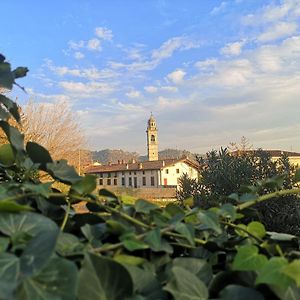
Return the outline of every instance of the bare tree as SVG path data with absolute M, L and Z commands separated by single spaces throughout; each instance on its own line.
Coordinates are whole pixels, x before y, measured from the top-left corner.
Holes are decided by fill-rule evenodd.
M 228 148 L 230 152 L 234 152 L 241 153 L 246 152 L 253 149 L 253 146 L 248 139 L 244 136 L 242 136 L 240 141 L 239 143 L 235 142 L 230 142 Z
M 86 149 L 86 140 L 82 131 L 76 119 L 74 114 L 67 103 L 62 101 L 54 103 L 37 103 L 30 101 L 29 103 L 20 109 L 21 121 L 22 119 L 20 130 L 24 135 L 26 142 L 31 141 L 39 143 L 49 151 L 53 159 L 66 159 L 70 164 L 75 166 L 79 172 L 83 171 L 84 166 L 91 162 L 90 152 L 82 149 Z M 9 120 L 12 125 L 17 126 L 16 122 Z M 4 136 L 0 133 L 0 138 Z M 3 142 L 3 137 L 0 141 Z

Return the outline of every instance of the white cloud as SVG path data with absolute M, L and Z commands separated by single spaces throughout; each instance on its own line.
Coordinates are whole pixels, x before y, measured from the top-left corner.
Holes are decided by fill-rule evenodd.
M 264 32 L 258 36 L 258 41 L 263 42 L 267 42 L 292 35 L 297 29 L 297 24 L 295 23 L 282 22 L 275 24 L 276 25 L 270 27 Z
M 126 93 L 126 96 L 129 98 L 133 98 L 133 99 L 141 97 L 141 93 L 140 92 L 136 90 L 132 90 L 132 91 Z
M 144 89 L 146 92 L 151 93 L 156 93 L 158 90 L 158 88 L 154 86 L 145 86 Z
M 171 92 L 174 93 L 178 91 L 178 88 L 173 86 L 162 86 L 161 89 L 161 91 Z
M 216 6 L 211 10 L 210 15 L 214 16 L 224 12 L 227 7 L 228 3 L 225 1 L 224 1 L 218 6 Z
M 95 28 L 95 33 L 98 38 L 105 40 L 110 40 L 108 41 L 112 40 L 113 37 L 112 30 L 108 29 L 104 27 L 99 27 Z
M 78 59 L 79 60 L 84 58 L 85 56 L 82 52 L 76 51 L 74 54 L 74 58 Z
M 160 48 L 153 50 L 152 54 L 152 58 L 159 61 L 166 58 L 171 57 L 176 50 L 188 50 L 194 48 L 199 48 L 200 46 L 199 42 L 189 39 L 191 38 L 183 37 L 175 37 L 168 40 L 162 44 Z
M 59 86 L 63 88 L 66 92 L 74 95 L 74 94 L 79 98 L 84 98 L 98 96 L 98 94 L 109 94 L 115 91 L 115 88 L 113 84 L 111 84 L 100 82 L 91 81 L 86 83 L 82 82 L 67 81 L 63 81 L 59 83 Z
M 245 41 L 241 41 L 239 42 L 229 43 L 224 47 L 220 50 L 221 54 L 227 55 L 230 56 L 237 56 L 241 54 L 243 45 L 245 44 Z
M 208 70 L 215 67 L 217 65 L 218 61 L 217 59 L 213 58 L 212 59 L 208 59 L 201 61 L 199 61 L 195 63 L 195 67 L 196 67 L 202 70 Z
M 68 42 L 69 48 L 75 50 L 81 49 L 81 48 L 85 47 L 85 41 L 82 40 L 77 42 L 71 40 L 71 41 Z
M 184 78 L 184 77 L 186 74 L 186 72 L 180 69 L 178 69 L 176 70 L 171 73 L 167 75 L 167 79 L 168 79 L 175 84 L 178 84 L 182 82 Z
M 88 40 L 87 45 L 87 49 L 94 51 L 100 51 L 102 50 L 100 40 L 96 38 Z

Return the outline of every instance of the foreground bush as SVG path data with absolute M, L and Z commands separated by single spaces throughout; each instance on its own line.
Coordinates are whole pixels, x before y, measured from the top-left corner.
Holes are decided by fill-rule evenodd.
M 276 177 L 259 183 L 262 188 L 272 186 L 275 191 L 271 194 L 262 195 L 254 188 L 250 187 L 244 193 L 231 196 L 234 205 L 229 203 L 206 210 L 198 208 L 182 208 L 172 204 L 162 208 L 141 199 L 131 205 L 123 203 L 107 190 L 101 190 L 96 196 L 96 179 L 92 176 L 81 177 L 64 160 L 53 161 L 47 150 L 35 143 L 29 142 L 24 146 L 22 135 L 7 123 L 9 116 L 19 121 L 17 105 L 4 95 L 0 95 L 0 124 L 10 143 L 0 146 L 0 299 L 107 299 L 111 300 L 174 299 L 180 300 L 197 299 L 300 299 L 300 268 L 299 237 L 273 232 L 267 232 L 262 224 L 254 221 L 247 224 L 243 221 L 249 208 L 278 196 L 296 195 L 300 189 L 283 189 L 283 181 Z M 10 65 L 0 56 L 0 86 L 10 90 L 16 78 L 24 76 L 28 70 L 21 67 L 11 72 Z M 71 205 L 85 200 L 89 213 L 79 214 L 75 212 Z M 39 171 L 47 172 L 53 179 L 53 183 L 41 183 L 38 178 Z M 53 187 L 58 182 L 69 186 L 69 190 L 63 193 Z M 295 180 L 300 180 L 300 172 L 296 172 Z

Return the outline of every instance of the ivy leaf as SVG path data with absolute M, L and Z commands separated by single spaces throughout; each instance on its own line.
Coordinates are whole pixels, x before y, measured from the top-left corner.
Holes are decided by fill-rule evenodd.
M 60 232 L 59 236 L 58 237 L 56 245 L 55 250 L 59 255 L 64 256 L 68 256 L 82 254 L 84 246 L 79 240 L 78 237 L 72 234 L 63 232 Z
M 133 236 L 128 238 L 126 234 L 126 238 L 122 238 L 122 236 L 120 239 L 123 243 L 124 247 L 129 251 L 132 251 L 145 249 L 149 248 L 149 245 L 148 245 L 142 241 L 137 239 Z
M 197 276 L 181 267 L 172 267 L 172 273 L 173 275 L 168 283 L 163 289 L 167 291 L 173 296 L 175 300 L 204 300 L 208 299 L 208 291 L 205 285 L 201 280 L 197 278 Z
M 138 200 L 137 200 L 135 204 L 135 208 L 137 212 L 142 213 L 149 214 L 150 212 L 150 211 L 159 209 L 160 208 L 156 205 L 150 202 L 145 200 L 140 199 Z
M 52 177 L 64 183 L 68 184 L 72 184 L 80 180 L 82 177 L 78 175 L 74 167 L 69 165 L 68 165 L 66 160 L 57 160 L 59 161 L 55 161 L 52 163 L 47 163 L 46 166 L 47 171 L 49 172 Z
M 252 288 L 242 286 L 238 285 L 228 285 L 220 292 L 220 296 L 221 296 L 220 300 L 265 300 L 264 296 L 258 291 Z
M 8 253 L 0 253 L 0 299 L 13 299 L 13 293 L 16 287 L 17 287 L 20 267 L 19 266 L 19 259 L 15 255 Z
M 3 121 L 0 121 L 0 127 L 2 128 L 6 135 L 11 145 L 15 150 L 20 151 L 24 151 L 24 135 L 19 132 L 16 127 L 10 126 L 7 122 Z
M 99 192 L 99 196 L 103 196 L 102 197 L 114 200 L 118 200 L 118 198 L 115 194 L 111 192 L 106 189 L 100 189 Z
M 157 252 L 161 252 L 159 251 L 165 252 L 170 254 L 173 253 L 173 249 L 171 245 L 164 239 L 161 237 L 161 233 L 159 228 L 155 228 L 147 232 L 145 237 L 144 240 L 150 247 L 152 251 Z
M 33 276 L 25 277 L 21 285 L 19 286 L 16 299 L 22 299 L 27 300 L 31 299 L 40 300 L 54 300 L 52 299 L 71 300 L 76 299 L 76 293 L 77 281 L 78 273 L 76 265 L 71 261 L 62 258 L 54 257 L 49 262 L 37 275 Z
M 255 283 L 258 284 L 267 284 L 280 287 L 280 288 L 285 289 L 292 284 L 292 280 L 286 275 L 280 271 L 284 268 L 284 267 L 288 265 L 288 261 L 285 258 L 281 257 L 272 257 L 262 268 L 259 273 L 256 279 Z
M 70 193 L 75 192 L 82 195 L 83 194 L 87 194 L 93 192 L 96 188 L 96 177 L 93 175 L 87 175 L 83 177 L 82 178 L 82 179 L 72 184 Z
M 267 257 L 264 255 L 258 253 L 258 249 L 256 246 L 252 245 L 245 245 L 247 246 L 242 246 L 238 248 L 238 252 L 234 258 L 233 265 L 233 270 L 242 271 L 255 271 L 259 270 L 264 266 L 267 261 Z
M 3 95 L 0 95 L 0 103 L 2 103 L 7 109 L 10 113 L 15 119 L 18 123 L 20 121 L 20 117 L 18 105 L 15 102 Z
M 16 212 L 27 211 L 31 211 L 33 210 L 30 206 L 26 205 L 18 204 L 17 202 L 10 200 L 1 200 L 0 203 L 0 212 Z
M 19 67 L 12 71 L 13 74 L 15 79 L 23 77 L 25 77 L 27 73 L 30 70 L 26 67 Z
M 266 234 L 266 231 L 264 225 L 261 223 L 256 221 L 252 221 L 254 222 L 249 223 L 247 227 L 247 231 L 253 235 L 259 238 L 263 238 Z
M 0 63 L 0 87 L 11 90 L 13 86 L 14 81 L 14 77 L 12 72 L 11 71 L 11 65 L 8 63 L 3 61 L 1 62 Z M 2 56 L 1 59 L 2 61 Z
M 192 246 L 195 246 L 195 240 L 194 242 L 195 232 L 194 227 L 190 224 L 178 223 L 175 227 L 175 231 L 176 231 L 184 236 Z
M 257 199 L 257 195 L 250 193 L 245 193 L 241 195 L 239 199 L 240 202 L 246 202 L 251 201 Z
M 40 164 L 42 170 L 46 171 L 46 164 L 48 163 L 52 163 L 53 161 L 50 154 L 49 153 L 44 147 L 34 142 L 27 142 L 26 149 L 27 152 L 31 160 L 35 163 Z
M 129 255 L 122 254 L 118 254 L 114 256 L 114 260 L 118 262 L 118 263 L 125 264 L 133 265 L 137 266 L 143 264 L 145 261 L 145 259 L 141 257 Z
M 131 296 L 133 292 L 133 283 L 130 275 L 125 267 L 113 260 L 91 254 L 86 254 L 79 276 L 78 293 L 78 300 L 95 299 L 100 299 L 119 300 Z
M 293 261 L 282 269 L 281 272 L 289 277 L 295 281 L 298 287 L 300 287 L 300 259 L 298 259 Z
M 10 144 L 5 144 L 0 146 L 0 164 L 2 164 L 4 166 L 10 166 L 14 164 L 15 160 L 15 154 L 13 150 L 13 149 Z
M 201 221 L 206 227 L 215 231 L 216 233 L 221 234 L 222 232 L 218 218 L 218 217 L 214 212 L 210 211 L 204 211 L 198 213 L 198 216 Z
M 267 234 L 270 236 L 270 239 L 280 241 L 291 241 L 297 239 L 297 236 L 289 234 L 283 233 L 273 232 L 269 232 L 268 230 Z

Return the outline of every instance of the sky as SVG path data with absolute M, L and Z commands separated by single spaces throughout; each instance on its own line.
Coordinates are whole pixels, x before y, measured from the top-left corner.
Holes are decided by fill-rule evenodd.
M 226 1 L 212 0 L 110 0 L 62 0 L 42 1 L 1 0 L 1 33 L 0 52 L 4 54 L 14 67 L 27 66 L 30 70 L 27 77 L 18 82 L 27 89 L 27 94 L 17 90 L 18 100 L 22 106 L 30 100 L 55 106 L 68 105 L 88 138 L 87 147 L 93 150 L 111 148 L 146 153 L 146 122 L 152 112 L 157 121 L 159 132 L 159 148 L 185 149 L 200 153 L 226 146 L 231 142 L 239 142 L 242 136 L 246 137 L 255 148 L 290 150 L 300 152 L 300 0 L 230 0 Z

